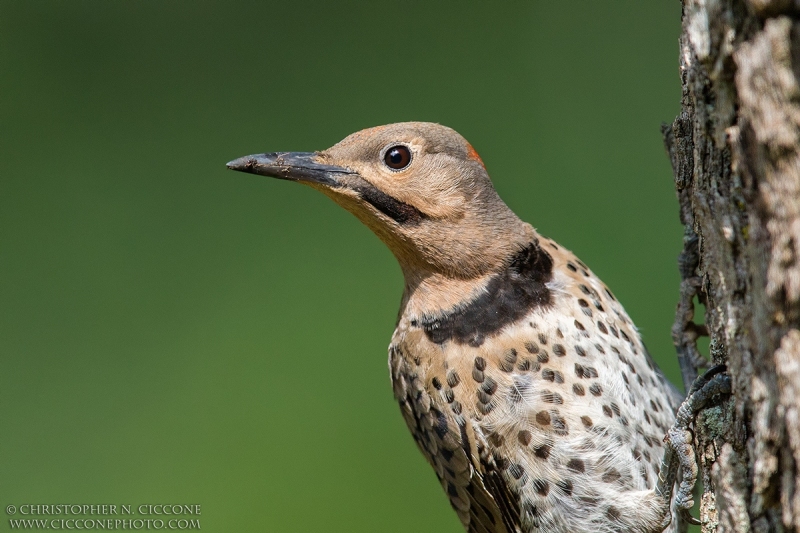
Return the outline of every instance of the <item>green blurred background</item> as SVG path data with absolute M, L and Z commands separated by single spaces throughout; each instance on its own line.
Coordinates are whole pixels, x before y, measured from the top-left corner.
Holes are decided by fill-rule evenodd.
M 361 128 L 405 120 L 437 121 L 457 129 L 479 150 L 501 195 L 521 217 L 578 254 L 613 289 L 643 333 L 650 350 L 675 383 L 679 378 L 669 335 L 678 288 L 676 261 L 682 236 L 669 166 L 658 128 L 679 112 L 678 45 L 680 6 L 678 0 L 598 2 L 440 2 L 72 1 L 9 2 L 0 0 L 0 504 L 44 503 L 201 504 L 204 531 L 462 531 L 433 474 L 412 442 L 391 395 L 386 359 L 402 286 L 400 270 L 385 246 L 353 217 L 310 188 L 225 170 L 227 160 L 258 151 L 323 149 Z M 0 531 L 9 529 L 8 516 L 0 510 Z

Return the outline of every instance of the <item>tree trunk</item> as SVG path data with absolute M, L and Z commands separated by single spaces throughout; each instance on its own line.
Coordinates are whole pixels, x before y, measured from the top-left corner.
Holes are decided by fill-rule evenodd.
M 695 437 L 703 484 L 700 515 L 704 532 L 800 532 L 800 250 L 800 21 L 800 0 L 683 0 L 683 27 L 680 43 L 680 70 L 682 82 L 682 111 L 671 126 L 664 126 L 664 136 L 674 170 L 681 220 L 685 225 L 684 249 L 679 261 L 682 275 L 681 295 L 673 334 L 685 382 L 694 379 L 698 360 L 697 337 L 706 333 L 710 336 L 710 357 L 713 364 L 726 364 L 734 385 L 731 399 L 705 411 L 697 418 Z M 705 326 L 693 323 L 695 298 L 705 306 Z

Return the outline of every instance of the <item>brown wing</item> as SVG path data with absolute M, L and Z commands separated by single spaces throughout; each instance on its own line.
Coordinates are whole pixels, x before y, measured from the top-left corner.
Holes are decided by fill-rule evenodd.
M 466 418 L 454 412 L 453 405 L 428 393 L 416 373 L 409 368 L 396 353 L 389 352 L 392 356 L 390 360 L 395 395 L 399 402 L 402 414 L 418 446 L 433 468 L 453 507 L 465 528 L 471 533 L 518 533 L 519 508 L 505 486 L 492 458 L 480 460 L 472 427 Z
M 510 489 L 503 477 L 498 462 L 508 462 L 504 459 L 492 456 L 482 450 L 479 454 L 482 473 L 482 484 L 486 487 L 488 494 L 491 498 L 494 505 L 502 518 L 504 529 L 496 529 L 500 531 L 507 531 L 511 533 L 520 532 L 520 517 L 519 496 Z M 492 516 L 488 516 L 489 520 L 492 521 Z
M 519 533 L 521 529 L 519 502 L 519 496 L 508 485 L 503 478 L 502 469 L 508 467 L 509 462 L 504 458 L 489 453 L 487 444 L 476 438 L 474 433 L 470 432 L 476 442 L 466 447 L 467 451 L 472 450 L 472 456 L 477 455 L 479 459 L 479 469 L 473 472 L 470 488 L 470 492 L 474 497 L 472 518 L 469 531 L 484 531 L 476 525 L 484 526 L 487 531 L 498 532 Z M 473 522 L 477 529 L 472 529 Z
M 471 497 L 470 506 L 470 521 L 466 526 L 469 533 L 516 533 L 520 530 L 512 525 L 510 530 L 509 526 L 506 522 L 506 517 L 500 514 L 500 510 L 491 494 L 489 494 L 485 488 L 480 486 L 482 482 L 474 482 L 471 486 L 470 493 Z

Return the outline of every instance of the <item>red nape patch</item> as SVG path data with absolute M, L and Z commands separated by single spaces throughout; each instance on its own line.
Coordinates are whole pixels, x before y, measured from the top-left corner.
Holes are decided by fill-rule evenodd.
M 485 166 L 482 160 L 476 150 L 468 143 L 467 144 L 467 157 L 470 159 L 477 161 L 479 163 L 485 168 Z

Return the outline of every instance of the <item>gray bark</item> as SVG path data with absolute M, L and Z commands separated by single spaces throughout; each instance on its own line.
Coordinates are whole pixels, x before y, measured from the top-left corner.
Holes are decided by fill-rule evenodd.
M 685 381 L 692 381 L 698 364 L 697 336 L 709 334 L 711 364 L 726 364 L 733 381 L 733 397 L 703 412 L 696 421 L 695 441 L 703 484 L 700 515 L 704 532 L 800 532 L 800 248 L 800 0 L 683 0 L 683 27 L 680 43 L 680 69 L 683 93 L 681 114 L 663 131 L 674 171 L 681 219 L 685 226 L 684 249 L 679 261 L 683 282 L 673 334 Z M 694 324 L 694 299 L 705 305 L 705 324 Z

